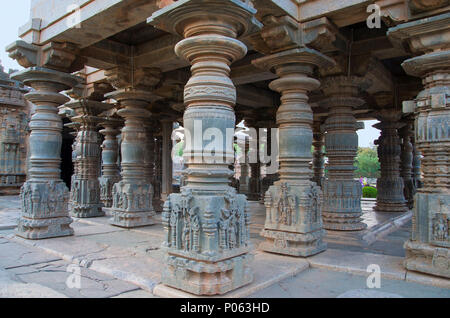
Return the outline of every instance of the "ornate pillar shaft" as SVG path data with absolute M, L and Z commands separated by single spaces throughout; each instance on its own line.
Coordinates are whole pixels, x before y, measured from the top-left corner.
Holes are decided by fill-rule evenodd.
M 249 143 L 247 142 L 243 145 L 245 145 L 245 151 L 242 157 L 243 162 L 240 162 L 240 169 L 239 188 L 239 192 L 244 194 L 248 194 L 250 190 L 250 175 L 249 154 Z
M 102 149 L 102 174 L 99 179 L 100 185 L 100 199 L 105 208 L 111 208 L 113 203 L 113 198 L 112 191 L 114 184 L 120 182 L 120 171 L 117 164 L 118 156 L 118 143 L 117 136 L 120 132 L 118 128 L 121 126 L 122 122 L 119 120 L 108 119 L 110 120 L 105 121 L 100 124 L 104 129 L 100 130 L 100 132 L 104 137 L 104 141 L 101 147 Z
M 171 194 L 164 205 L 163 222 L 166 232 L 165 244 L 167 256 L 167 267 L 161 279 L 164 284 L 196 294 L 205 295 L 222 294 L 250 283 L 253 278 L 249 265 L 249 221 L 246 198 L 228 185 L 229 179 L 232 175 L 229 165 L 234 163 L 234 143 L 236 89 L 229 76 L 231 63 L 245 56 L 247 50 L 245 44 L 235 39 L 250 32 L 255 27 L 253 15 L 256 11 L 241 1 L 227 0 L 192 0 L 175 3 L 156 13 L 150 18 L 151 23 L 172 33 L 183 35 L 184 39 L 175 46 L 176 53 L 191 63 L 192 76 L 185 87 L 184 100 L 186 107 L 183 121 L 186 135 L 184 157 L 187 167 L 184 171 L 187 177 L 186 185 L 182 187 L 180 194 Z
M 358 97 L 359 89 L 363 84 L 363 79 L 355 76 L 334 76 L 325 79 L 321 87 L 327 97 L 320 104 L 329 108 L 329 115 L 324 124 L 326 132 L 325 140 L 326 152 L 328 159 L 328 175 L 323 184 L 324 199 L 323 214 L 324 228 L 332 230 L 364 230 L 367 226 L 361 219 L 362 212 L 361 205 L 362 189 L 359 181 L 354 179 L 354 172 L 356 168 L 354 164 L 358 148 L 358 136 L 356 131 L 361 128 L 353 113 L 354 108 L 364 105 L 364 100 Z
M 408 210 L 404 194 L 404 183 L 403 179 L 400 175 L 400 166 L 401 142 L 397 130 L 405 124 L 399 122 L 401 115 L 390 109 L 386 109 L 379 112 L 378 118 L 381 122 L 373 126 L 381 131 L 381 137 L 375 142 L 378 146 L 378 154 L 380 162 L 380 178 L 377 179 L 377 186 L 378 192 L 376 205 L 374 209 L 381 212 L 403 212 Z
M 402 139 L 401 152 L 401 162 L 400 173 L 404 183 L 404 197 L 407 202 L 408 209 L 413 209 L 414 197 L 416 190 L 413 178 L 413 146 L 411 142 L 411 139 L 414 133 L 413 126 L 413 122 L 407 119 L 406 125 L 399 131 Z
M 78 83 L 78 78 L 69 74 L 40 67 L 31 67 L 20 72 L 14 74 L 14 78 L 34 88 L 33 92 L 26 93 L 25 98 L 36 106 L 34 115 L 32 117 L 29 125 L 31 132 L 29 139 L 30 146 L 29 153 L 29 162 L 28 179 L 21 189 L 22 209 L 22 215 L 17 228 L 17 235 L 29 239 L 40 239 L 63 236 L 72 235 L 73 231 L 70 225 L 72 221 L 68 213 L 69 192 L 66 186 L 60 178 L 60 154 L 62 142 L 62 121 L 58 114 L 57 107 L 67 102 L 69 98 L 59 93 L 72 87 Z
M 260 246 L 262 250 L 275 253 L 296 256 L 308 256 L 324 251 L 327 245 L 322 241 L 325 233 L 322 227 L 321 207 L 322 195 L 320 188 L 314 182 L 310 181 L 312 174 L 309 164 L 312 158 L 311 151 L 313 136 L 312 130 L 313 114 L 308 101 L 308 92 L 317 89 L 320 85 L 319 81 L 311 77 L 316 66 L 325 67 L 330 67 L 334 64 L 332 60 L 319 52 L 305 47 L 301 47 L 279 52 L 275 49 L 272 54 L 253 61 L 254 65 L 261 68 L 275 71 L 279 78 L 271 82 L 269 87 L 281 94 L 281 104 L 277 111 L 276 120 L 279 130 L 279 170 L 280 180 L 275 182 L 265 194 L 266 217 L 265 226 L 261 233 L 265 240 Z M 281 43 L 272 36 L 279 33 L 280 28 L 292 28 L 296 32 L 297 24 L 287 17 L 277 18 L 272 17 L 267 23 L 261 35 L 269 45 L 275 40 L 275 48 Z
M 422 155 L 423 187 L 418 189 L 414 199 L 413 223 L 411 240 L 405 243 L 406 254 L 405 267 L 409 270 L 450 278 L 450 177 L 449 172 L 450 144 L 450 90 L 450 69 L 449 65 L 450 55 L 450 41 L 448 36 L 450 29 L 450 12 L 439 15 L 403 24 L 389 30 L 388 35 L 395 41 L 399 41 L 417 55 L 403 62 L 402 66 L 407 74 L 422 78 L 424 87 L 414 101 L 404 103 L 404 110 L 415 113 L 415 141 L 417 149 Z

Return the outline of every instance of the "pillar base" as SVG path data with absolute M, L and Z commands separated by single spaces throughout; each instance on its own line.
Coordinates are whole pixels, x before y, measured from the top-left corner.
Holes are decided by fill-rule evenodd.
M 73 217 L 80 218 L 88 218 L 101 217 L 106 215 L 102 209 L 103 205 L 101 204 L 97 204 L 93 205 L 80 205 L 72 206 L 71 214 Z
M 335 213 L 323 212 L 323 223 L 324 221 L 323 227 L 328 230 L 347 231 L 354 231 L 363 230 L 367 228 L 367 224 L 363 223 L 360 217 L 362 213 Z
M 141 183 L 138 181 L 133 184 L 121 181 L 121 182 L 115 184 L 113 188 L 113 206 L 110 210 L 112 217 L 110 220 L 110 224 L 121 227 L 130 228 L 156 224 L 154 218 L 155 214 L 152 203 L 153 189 L 150 184 Z
M 162 283 L 168 286 L 175 288 L 197 295 L 221 295 L 246 285 L 253 281 L 253 274 L 249 264 L 253 255 L 244 254 L 229 258 L 223 259 L 219 261 L 211 262 L 207 260 L 194 260 L 178 255 L 169 253 L 167 260 L 167 266 L 162 275 Z
M 408 211 L 408 206 L 406 205 L 406 201 L 404 202 L 397 202 L 399 203 L 391 202 L 387 202 L 377 201 L 376 205 L 373 209 L 378 212 L 396 212 L 400 213 Z
M 260 234 L 267 240 L 259 245 L 259 249 L 267 252 L 298 257 L 306 257 L 320 253 L 327 249 L 327 244 L 322 239 L 327 232 L 323 230 L 305 234 L 299 233 L 292 233 L 279 231 L 267 230 L 263 229 Z
M 28 239 L 36 240 L 56 237 L 69 236 L 74 234 L 73 230 L 70 226 L 73 220 L 69 217 L 68 208 L 69 193 L 65 184 L 59 180 L 54 180 L 50 181 L 29 181 L 25 183 L 21 190 L 22 210 L 22 214 L 15 235 Z
M 355 180 L 334 180 L 326 179 L 323 184 L 324 199 L 323 216 L 323 227 L 328 230 L 351 231 L 363 230 L 368 227 L 361 219 L 362 212 L 361 207 L 362 188 L 359 182 Z
M 424 243 L 409 240 L 405 243 L 404 247 L 406 251 L 406 258 L 404 262 L 404 265 L 408 270 L 422 272 L 428 274 L 450 278 L 450 249 L 446 247 L 439 247 Z
M 74 235 L 74 231 L 70 226 L 73 220 L 69 217 L 58 217 L 46 219 L 30 219 L 23 216 L 19 221 L 18 226 L 16 230 L 16 235 L 24 238 L 34 240 L 68 236 Z
M 109 222 L 112 225 L 125 228 L 130 228 L 146 226 L 155 224 L 154 215 L 155 215 L 153 211 L 149 212 L 126 212 L 111 210 L 112 217 Z

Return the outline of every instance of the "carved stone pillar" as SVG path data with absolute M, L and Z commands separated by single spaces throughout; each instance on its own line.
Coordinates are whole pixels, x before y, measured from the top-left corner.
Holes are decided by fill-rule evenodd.
M 162 174 L 161 197 L 162 201 L 166 201 L 168 197 L 172 192 L 173 178 L 173 173 L 172 150 L 172 139 L 173 125 L 173 121 L 169 119 L 165 119 L 161 121 L 162 123 Z
M 236 89 L 229 76 L 231 63 L 245 56 L 247 50 L 245 45 L 235 38 L 251 33 L 258 25 L 253 17 L 255 10 L 241 1 L 229 0 L 189 0 L 175 3 L 154 14 L 150 19 L 151 23 L 172 33 L 183 35 L 184 39 L 176 45 L 176 54 L 192 63 L 192 76 L 185 87 L 184 100 L 186 107 L 183 121 L 186 134 L 184 156 L 187 167 L 183 172 L 187 177 L 185 186 L 181 188 L 181 194 L 171 194 L 164 205 L 163 222 L 166 232 L 165 246 L 167 255 L 167 266 L 161 279 L 164 284 L 196 294 L 205 295 L 222 294 L 250 283 L 253 277 L 249 264 L 249 218 L 245 195 L 240 195 L 227 184 L 233 173 L 228 166 L 234 162 L 234 143 Z M 208 147 L 214 137 L 214 152 Z
M 113 186 L 120 181 L 120 171 L 117 164 L 118 156 L 118 143 L 117 136 L 120 132 L 119 128 L 123 125 L 122 121 L 117 119 L 109 118 L 106 120 L 101 122 L 100 124 L 104 129 L 100 130 L 100 132 L 104 137 L 104 141 L 101 147 L 102 149 L 102 174 L 99 179 L 100 185 L 100 199 L 105 208 L 111 208 L 113 203 L 113 193 L 112 195 Z
M 68 208 L 69 192 L 61 177 L 60 164 L 61 160 L 60 156 L 62 141 L 62 121 L 58 114 L 58 107 L 70 100 L 60 92 L 71 88 L 78 84 L 80 78 L 61 71 L 67 70 L 75 59 L 75 55 L 63 44 L 50 43 L 43 48 L 28 44 L 22 41 L 18 41 L 7 48 L 11 58 L 16 58 L 21 65 L 27 69 L 13 74 L 12 78 L 34 88 L 34 90 L 26 94 L 25 98 L 36 106 L 35 111 L 29 124 L 31 132 L 29 139 L 29 162 L 28 179 L 21 189 L 22 213 L 16 232 L 17 235 L 28 239 L 40 239 L 72 235 L 74 230 L 70 227 L 72 220 L 69 216 Z
M 71 213 L 74 217 L 83 218 L 99 217 L 104 215 L 102 208 L 103 206 L 100 200 L 100 184 L 98 179 L 100 174 L 101 147 L 100 149 L 101 138 L 97 130 L 97 125 L 102 119 L 96 116 L 101 112 L 109 108 L 108 104 L 103 103 L 85 98 L 79 98 L 81 99 L 65 104 L 65 106 L 73 110 L 76 114 L 70 120 L 79 124 L 76 140 L 75 151 L 77 156 L 72 180 L 70 193 L 71 197 Z
M 259 248 L 265 251 L 281 254 L 306 257 L 326 250 L 326 243 L 322 242 L 325 232 L 322 227 L 322 193 L 320 189 L 314 182 L 310 181 L 312 174 L 309 164 L 312 158 L 311 151 L 313 135 L 312 131 L 313 115 L 311 108 L 308 102 L 308 92 L 317 89 L 320 85 L 319 81 L 311 77 L 316 67 L 333 67 L 334 61 L 317 51 L 306 47 L 296 42 L 301 37 L 297 34 L 299 25 L 288 16 L 279 18 L 271 17 L 265 20 L 265 26 L 261 32 L 261 36 L 271 49 L 270 55 L 251 61 L 255 66 L 276 72 L 278 78 L 270 83 L 269 87 L 281 94 L 281 104 L 277 111 L 276 120 L 279 130 L 279 168 L 280 180 L 275 182 L 265 194 L 266 217 L 265 226 L 261 233 L 265 240 Z M 282 32 L 288 35 L 296 34 L 298 36 L 284 37 L 281 41 L 278 35 Z M 283 47 L 293 47 L 297 48 L 282 50 Z
M 401 143 L 399 136 L 398 131 L 404 124 L 400 122 L 401 114 L 392 109 L 384 109 L 377 112 L 377 117 L 381 122 L 372 126 L 381 130 L 381 137 L 374 143 L 378 145 L 378 155 L 380 162 L 380 178 L 377 179 L 377 188 L 378 192 L 376 205 L 374 209 L 381 212 L 403 212 L 408 210 L 404 194 L 404 183 L 403 179 L 400 175 L 400 165 Z
M 328 176 L 323 185 L 324 198 L 323 215 L 324 229 L 349 231 L 366 229 L 367 225 L 361 219 L 362 212 L 361 205 L 362 190 L 360 182 L 354 179 L 354 172 L 356 168 L 354 164 L 358 148 L 358 139 L 357 130 L 363 127 L 357 121 L 353 113 L 354 109 L 364 104 L 364 100 L 359 97 L 359 90 L 364 84 L 363 78 L 354 76 L 335 76 L 325 78 L 321 87 L 327 98 L 320 103 L 329 109 L 329 114 L 324 124 L 326 132 L 325 140 L 326 152 L 328 159 Z
M 401 149 L 401 168 L 400 166 L 401 173 L 400 173 L 404 183 L 404 197 L 407 202 L 408 209 L 413 209 L 414 197 L 416 190 L 413 178 L 413 146 L 411 142 L 412 137 L 414 133 L 414 127 L 413 122 L 407 119 L 405 125 L 399 130 L 400 136 L 402 140 Z
M 159 98 L 152 91 L 160 81 L 161 74 L 159 70 L 146 68 L 135 70 L 120 67 L 105 72 L 108 78 L 114 87 L 119 89 L 105 96 L 114 99 L 119 103 L 118 115 L 124 119 L 124 126 L 122 130 L 121 157 L 121 180 L 113 186 L 113 205 L 111 209 L 112 217 L 110 221 L 112 225 L 129 228 L 154 224 L 153 187 L 149 179 L 148 156 L 148 132 L 146 128 L 146 123 L 151 116 L 149 109 L 151 103 Z
M 320 131 L 320 122 L 315 122 L 313 126 L 313 142 L 312 144 L 314 148 L 313 155 L 313 176 L 312 180 L 319 186 L 322 186 L 322 180 L 324 176 L 324 164 L 325 162 L 324 157 L 324 153 L 323 148 L 325 144 L 324 138 L 324 134 Z
M 402 66 L 407 74 L 422 78 L 424 88 L 413 102 L 404 102 L 404 110 L 413 111 L 416 117 L 415 127 L 416 143 L 417 150 L 422 153 L 423 187 L 417 190 L 415 197 L 413 219 L 412 236 L 411 240 L 405 243 L 406 254 L 405 267 L 409 270 L 450 278 L 450 177 L 449 173 L 450 141 L 449 129 L 450 115 L 449 89 L 450 85 L 450 39 L 448 35 L 450 31 L 450 12 L 440 15 L 403 24 L 391 29 L 388 34 L 395 41 L 403 42 L 404 47 L 408 47 L 416 56 L 403 62 Z

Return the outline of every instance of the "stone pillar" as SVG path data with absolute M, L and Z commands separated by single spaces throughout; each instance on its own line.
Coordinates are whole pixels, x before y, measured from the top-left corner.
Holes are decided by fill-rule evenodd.
M 313 160 L 312 164 L 313 168 L 313 176 L 312 180 L 319 186 L 322 186 L 322 181 L 324 177 L 324 164 L 325 162 L 324 157 L 324 153 L 323 148 L 325 144 L 324 135 L 321 131 L 320 127 L 321 123 L 319 122 L 314 122 L 313 129 L 313 142 L 312 144 L 314 148 L 313 155 Z
M 181 194 L 171 194 L 164 205 L 163 222 L 166 231 L 165 248 L 167 255 L 167 266 L 162 275 L 162 283 L 195 294 L 204 295 L 223 294 L 252 282 L 253 277 L 249 264 L 249 218 L 245 195 L 238 194 L 228 184 L 233 173 L 228 166 L 234 162 L 234 143 L 236 89 L 229 76 L 231 63 L 244 57 L 247 51 L 246 46 L 236 39 L 256 30 L 256 22 L 253 17 L 255 10 L 241 1 L 229 0 L 189 0 L 175 3 L 155 13 L 149 20 L 158 27 L 173 33 L 182 35 L 184 39 L 175 46 L 176 53 L 191 63 L 192 76 L 185 87 L 184 100 L 186 107 L 183 121 L 186 133 L 184 157 L 187 167 L 183 172 L 187 177 L 185 186 L 181 188 Z M 204 141 L 202 137 L 215 139 L 215 152 L 206 152 L 212 139 Z
M 103 128 L 100 132 L 104 137 L 104 141 L 101 147 L 102 149 L 102 173 L 99 179 L 100 185 L 100 199 L 105 208 L 111 208 L 113 203 L 113 196 L 112 194 L 113 186 L 120 181 L 120 171 L 117 164 L 118 156 L 118 143 L 117 136 L 120 132 L 119 129 L 124 123 L 120 120 L 110 118 L 100 123 Z
M 73 110 L 75 114 L 70 120 L 79 124 L 76 140 L 75 150 L 77 157 L 75 163 L 74 174 L 72 178 L 71 189 L 70 193 L 71 197 L 71 212 L 72 216 L 80 218 L 87 218 L 104 216 L 103 205 L 100 200 L 100 184 L 98 179 L 100 175 L 100 168 L 101 150 L 100 146 L 101 140 L 100 134 L 97 131 L 97 125 L 102 119 L 96 116 L 101 112 L 109 108 L 108 104 L 103 103 L 85 98 L 79 98 L 81 99 L 65 104 L 65 106 Z
M 122 130 L 121 157 L 121 180 L 113 186 L 113 205 L 110 211 L 112 215 L 110 223 L 117 226 L 128 228 L 150 225 L 154 224 L 153 187 L 149 179 L 147 146 L 148 142 L 148 132 L 145 126 L 151 116 L 149 109 L 152 102 L 159 98 L 152 92 L 156 85 L 160 83 L 161 73 L 158 69 L 143 68 L 136 70 L 118 67 L 105 72 L 108 79 L 117 90 L 104 96 L 114 99 L 119 102 L 118 115 L 124 119 L 124 126 Z
M 324 79 L 322 86 L 326 99 L 321 102 L 321 106 L 329 108 L 329 114 L 324 124 L 326 132 L 325 140 L 326 152 L 328 159 L 328 175 L 323 184 L 324 200 L 323 213 L 324 229 L 349 231 L 366 229 L 367 225 L 361 219 L 362 211 L 361 207 L 362 187 L 358 180 L 355 180 L 354 173 L 356 169 L 354 162 L 357 155 L 358 145 L 358 139 L 357 130 L 361 128 L 353 113 L 354 109 L 364 104 L 364 100 L 359 97 L 359 90 L 364 84 L 363 78 L 354 76 L 332 76 Z
M 324 251 L 327 245 L 322 241 L 325 233 L 322 227 L 322 193 L 320 189 L 314 182 L 310 181 L 312 174 L 309 164 L 312 158 L 311 149 L 313 136 L 312 131 L 313 115 L 312 110 L 308 102 L 308 92 L 317 89 L 320 85 L 319 81 L 311 77 L 316 67 L 330 67 L 334 64 L 332 60 L 314 49 L 310 49 L 295 42 L 296 38 L 284 37 L 281 42 L 278 35 L 281 32 L 292 35 L 298 33 L 298 24 L 287 16 L 278 18 L 272 17 L 265 20 L 265 26 L 261 33 L 262 38 L 271 47 L 270 55 L 251 61 L 255 66 L 276 72 L 278 78 L 270 83 L 269 87 L 281 94 L 281 104 L 277 111 L 276 122 L 279 128 L 279 168 L 280 180 L 275 182 L 265 194 L 266 217 L 265 226 L 260 235 L 266 240 L 258 247 L 264 251 L 294 256 L 309 256 Z M 293 46 L 298 47 L 286 50 L 280 49 Z
M 57 107 L 69 100 L 66 96 L 59 93 L 72 87 L 78 83 L 78 78 L 69 74 L 40 67 L 31 67 L 13 75 L 13 78 L 23 82 L 36 90 L 26 94 L 25 98 L 36 106 L 35 111 L 29 125 L 31 130 L 30 139 L 30 163 L 28 180 L 21 189 L 22 209 L 22 215 L 19 221 L 16 234 L 27 239 L 40 239 L 72 235 L 74 230 L 70 227 L 72 220 L 69 216 L 68 207 L 69 193 L 67 187 L 60 178 L 60 155 L 62 140 L 62 121 L 59 117 Z
M 413 178 L 413 146 L 411 142 L 412 137 L 414 133 L 414 127 L 413 122 L 407 119 L 405 126 L 402 127 L 399 132 L 402 140 L 401 149 L 401 162 L 400 173 L 404 183 L 404 197 L 407 203 L 408 208 L 413 209 L 414 197 L 416 190 Z
M 173 121 L 168 119 L 161 120 L 162 126 L 162 174 L 161 197 L 162 201 L 166 201 L 168 197 L 172 193 L 173 177 L 172 146 Z
M 400 175 L 400 164 L 401 144 L 398 131 L 404 124 L 400 122 L 401 114 L 392 109 L 384 109 L 377 112 L 377 117 L 381 122 L 372 126 L 381 130 L 381 136 L 375 143 L 378 147 L 378 155 L 380 162 L 380 178 L 377 179 L 377 188 L 378 192 L 376 205 L 374 209 L 380 212 L 403 212 L 408 210 L 404 194 L 404 184 L 403 179 Z
M 449 62 L 450 58 L 450 40 L 448 36 L 450 23 L 450 12 L 440 15 L 402 24 L 389 30 L 388 34 L 394 42 L 398 41 L 411 50 L 416 56 L 403 62 L 402 66 L 407 74 L 422 78 L 424 88 L 413 102 L 404 103 L 404 111 L 414 112 L 416 118 L 415 127 L 416 147 L 422 154 L 423 187 L 417 190 L 415 197 L 413 217 L 412 235 L 411 239 L 405 243 L 406 254 L 405 267 L 409 270 L 450 278 L 450 177 L 449 172 L 450 144 L 449 128 L 450 116 L 450 104 L 449 100 L 450 74 Z

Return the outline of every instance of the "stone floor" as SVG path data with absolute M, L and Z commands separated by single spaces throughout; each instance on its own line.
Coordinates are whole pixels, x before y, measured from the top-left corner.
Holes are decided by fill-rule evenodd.
M 18 197 L 0 197 L 0 297 L 184 297 L 191 296 L 160 284 L 160 275 L 164 265 L 162 252 L 160 248 L 163 238 L 163 229 L 161 224 L 129 230 L 108 225 L 108 217 L 89 219 L 75 219 L 73 225 L 76 236 L 36 241 L 29 241 L 14 236 L 14 227 L 20 214 L 20 202 Z M 312 257 L 301 259 L 260 252 L 256 248 L 261 241 L 259 233 L 263 226 L 265 214 L 263 205 L 255 202 L 250 202 L 252 215 L 251 236 L 252 242 L 255 247 L 253 267 L 256 279 L 249 285 L 224 296 L 229 297 L 450 297 L 450 281 L 426 275 L 406 271 L 402 265 L 404 253 L 403 244 L 409 235 L 411 213 L 396 214 L 372 212 L 374 201 L 363 201 L 363 217 L 368 226 L 367 230 L 359 232 L 344 232 L 328 231 L 326 239 L 329 247 L 327 251 Z M 381 267 L 381 289 L 367 289 L 366 280 L 368 275 L 367 268 L 372 263 Z M 73 288 L 74 277 L 79 278 L 79 288 Z M 70 270 L 80 270 L 80 276 L 75 276 Z

